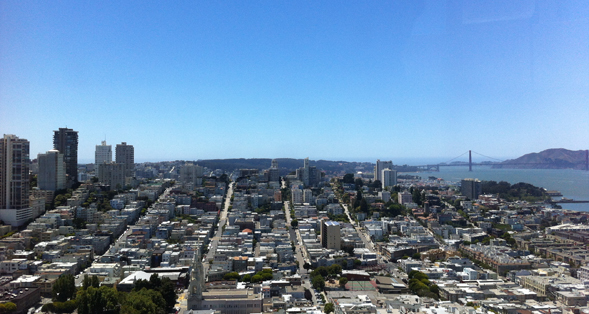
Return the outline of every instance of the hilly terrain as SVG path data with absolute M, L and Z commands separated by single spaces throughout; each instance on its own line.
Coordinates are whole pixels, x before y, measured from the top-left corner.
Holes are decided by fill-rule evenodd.
M 505 168 L 528 169 L 585 169 L 586 165 L 586 150 L 581 150 L 575 151 L 559 148 L 554 149 L 548 149 L 538 153 L 530 153 L 515 159 L 510 159 L 494 165 L 493 168 Z

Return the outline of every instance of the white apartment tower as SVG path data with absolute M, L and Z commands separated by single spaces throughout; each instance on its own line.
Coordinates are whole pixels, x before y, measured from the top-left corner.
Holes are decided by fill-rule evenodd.
M 378 180 L 382 182 L 382 171 L 385 169 L 393 169 L 393 166 L 392 161 L 383 161 L 377 160 L 376 163 L 374 170 L 374 179 L 375 181 Z
M 32 218 L 32 212 L 29 203 L 29 141 L 25 139 L 21 139 L 14 135 L 9 134 L 0 139 L 0 218 L 5 223 L 14 226 L 20 226 L 26 223 L 26 221 Z
M 95 165 L 97 168 L 99 164 L 112 162 L 112 146 L 106 144 L 106 141 L 102 141 L 100 145 L 96 145 L 95 154 Z
M 391 187 L 397 184 L 397 172 L 398 171 L 387 168 L 382 170 L 382 176 L 381 174 L 382 179 L 381 181 L 383 190 L 384 189 L 388 187 Z
M 66 167 L 64 159 L 64 155 L 57 150 L 53 149 L 44 154 L 38 154 L 38 158 L 39 171 L 37 181 L 37 186 L 42 190 L 47 190 L 54 191 L 66 188 L 66 175 L 65 171 Z

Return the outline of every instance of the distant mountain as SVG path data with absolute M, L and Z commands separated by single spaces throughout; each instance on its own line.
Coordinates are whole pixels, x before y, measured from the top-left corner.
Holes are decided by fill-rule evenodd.
M 493 168 L 506 168 L 529 169 L 585 169 L 586 165 L 586 151 L 584 150 L 573 151 L 560 148 L 548 149 L 538 153 L 533 153 L 527 154 L 515 159 L 507 160 L 493 166 Z

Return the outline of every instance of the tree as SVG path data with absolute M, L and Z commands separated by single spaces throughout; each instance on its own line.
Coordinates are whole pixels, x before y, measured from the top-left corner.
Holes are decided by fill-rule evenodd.
M 257 274 L 251 277 L 251 283 L 255 283 L 263 281 L 262 280 L 262 276 Z
M 339 285 L 343 287 L 344 286 L 347 284 L 348 280 L 346 277 L 340 277 L 339 280 Z
M 356 178 L 354 182 L 354 183 L 357 189 L 358 188 L 359 188 L 363 186 L 364 184 L 362 179 L 360 178 Z
M 326 303 L 324 307 L 324 312 L 327 314 L 334 312 L 334 307 L 333 303 Z
M 314 288 L 318 290 L 323 290 L 325 287 L 325 281 L 323 276 L 320 275 L 313 277 L 312 282 L 313 289 Z
M 312 265 L 306 262 L 303 264 L 303 268 L 307 270 L 312 268 Z
M 100 284 L 99 278 L 95 275 L 94 274 L 91 278 L 91 286 L 95 288 L 99 288 Z
M 336 263 L 337 264 L 332 264 L 332 265 L 328 267 L 328 271 L 330 275 L 334 275 L 341 274 L 342 272 L 342 266 Z
M 241 276 L 236 272 L 231 272 L 229 273 L 228 273 L 223 276 L 223 280 L 238 280 Z
M 421 258 L 421 254 L 418 252 L 414 254 L 413 254 L 412 258 L 416 260 L 419 260 Z
M 4 303 L 0 303 L 0 314 L 7 314 L 16 311 L 17 307 L 15 303 L 10 302 L 6 302 Z
M 68 300 L 73 297 L 76 291 L 75 284 L 75 280 L 73 275 L 67 274 L 68 275 L 63 275 L 58 278 L 55 282 L 52 289 L 53 301 L 64 302 Z
M 295 219 L 291 221 L 291 226 L 294 228 L 298 227 L 298 220 Z
M 348 174 L 345 174 L 342 181 L 344 182 L 342 183 L 346 183 L 353 184 L 354 182 L 354 174 L 350 173 L 346 173 Z

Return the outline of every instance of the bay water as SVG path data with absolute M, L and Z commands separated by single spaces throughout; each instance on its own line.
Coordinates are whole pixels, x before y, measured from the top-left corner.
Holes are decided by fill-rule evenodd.
M 494 169 L 489 166 L 473 166 L 473 172 L 468 172 L 468 166 L 452 166 L 450 167 L 440 167 L 440 172 L 399 173 L 399 175 L 407 174 L 418 175 L 424 179 L 430 176 L 434 176 L 449 181 L 458 182 L 465 178 L 474 178 L 486 181 L 505 181 L 513 184 L 523 182 L 547 189 L 560 191 L 564 197 L 576 200 L 589 200 L 589 171 L 566 169 Z M 561 203 L 562 208 L 579 211 L 585 211 L 589 212 L 589 203 Z

